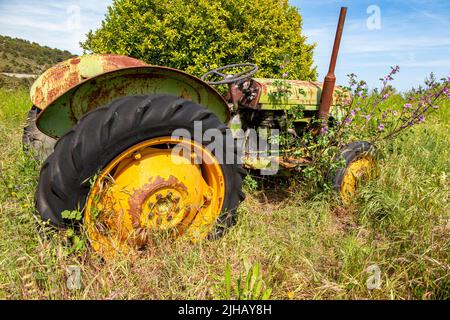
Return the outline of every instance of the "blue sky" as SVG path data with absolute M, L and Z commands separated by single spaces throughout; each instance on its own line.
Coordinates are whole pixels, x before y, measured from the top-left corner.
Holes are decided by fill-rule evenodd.
M 336 73 L 339 83 L 346 83 L 346 74 L 355 73 L 361 78 L 366 80 L 372 87 L 377 84 L 379 78 L 389 70 L 389 66 L 397 64 L 402 68 L 394 84 L 398 89 L 405 90 L 422 83 L 426 75 L 433 71 L 441 78 L 450 74 L 450 0 L 290 0 L 291 4 L 299 8 L 304 20 L 303 33 L 308 37 L 308 41 L 318 43 L 314 54 L 321 80 L 327 71 L 340 6 L 349 6 L 349 11 Z M 60 1 L 42 0 L 0 0 L 0 34 L 23 38 L 56 48 L 65 49 L 78 54 L 82 52 L 77 43 L 83 40 L 86 32 L 99 27 L 111 0 L 64 0 Z

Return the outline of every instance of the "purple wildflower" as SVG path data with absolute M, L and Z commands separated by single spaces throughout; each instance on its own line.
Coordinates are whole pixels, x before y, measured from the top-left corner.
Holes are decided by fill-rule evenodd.
M 406 105 L 405 103 L 403 107 L 406 109 L 410 109 L 412 106 L 412 104 L 408 103 L 406 103 Z
M 384 112 L 382 115 L 382 119 L 385 119 L 387 116 L 387 112 Z
M 439 106 L 435 105 L 437 106 L 433 106 L 433 109 L 439 109 Z
M 425 120 L 425 116 L 424 115 L 420 115 L 418 119 L 420 123 L 421 122 L 424 122 Z
M 351 110 L 350 114 L 351 114 L 352 117 L 355 117 L 355 113 L 356 115 L 355 110 Z
M 282 77 L 285 78 L 286 78 L 290 75 L 288 74 L 290 73 L 287 72 L 283 73 Z
M 345 121 L 346 126 L 347 125 L 351 123 L 352 122 L 351 118 L 346 118 Z
M 389 96 L 389 94 L 385 94 L 383 97 L 383 100 L 386 100 Z
M 378 130 L 383 131 L 385 128 L 384 124 L 381 123 L 380 125 L 379 123 Z
M 328 127 L 324 126 L 326 127 L 322 127 L 321 129 L 321 133 L 323 134 L 326 134 L 328 131 Z
M 398 113 L 395 109 L 392 113 L 394 117 L 398 116 Z

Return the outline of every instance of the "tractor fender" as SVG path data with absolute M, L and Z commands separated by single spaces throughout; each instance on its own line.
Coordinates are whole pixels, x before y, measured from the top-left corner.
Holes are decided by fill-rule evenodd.
M 45 134 L 55 138 L 59 138 L 72 128 L 83 115 L 92 110 L 125 96 L 162 93 L 181 97 L 200 104 L 209 109 L 223 122 L 227 123 L 230 118 L 230 112 L 226 101 L 216 90 L 198 78 L 176 69 L 165 67 L 148 65 L 141 61 L 124 56 L 102 55 L 90 55 L 65 61 L 63 65 L 69 64 L 72 68 L 58 74 L 53 68 L 58 67 L 58 65 L 46 71 L 34 84 L 31 91 L 31 98 L 34 105 L 41 110 L 36 121 L 37 127 Z M 81 74 L 82 68 L 72 67 L 74 59 L 82 59 L 77 64 L 82 66 L 83 59 L 92 59 L 93 56 L 102 61 L 103 65 L 91 67 L 91 74 Z M 110 62 L 113 57 L 117 62 L 118 56 L 124 63 L 116 64 L 104 63 L 105 59 Z

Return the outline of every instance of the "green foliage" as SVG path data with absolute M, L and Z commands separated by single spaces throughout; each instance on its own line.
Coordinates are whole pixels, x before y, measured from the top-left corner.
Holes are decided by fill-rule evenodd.
M 287 112 L 285 134 L 279 137 L 282 154 L 286 157 L 295 156 L 310 159 L 310 164 L 301 170 L 298 175 L 313 193 L 318 191 L 331 190 L 329 175 L 338 168 L 346 165 L 339 155 L 343 147 L 354 141 L 366 141 L 374 145 L 376 149 L 382 150 L 387 141 L 398 136 L 413 126 L 421 124 L 432 114 L 437 113 L 442 105 L 450 98 L 450 78 L 437 80 L 432 73 L 429 78 L 425 79 L 425 87 L 418 90 L 413 90 L 404 95 L 396 93 L 390 84 L 394 77 L 401 69 L 397 66 L 392 67 L 388 75 L 380 79 L 383 85 L 369 92 L 367 85 L 364 81 L 358 81 L 354 74 L 349 74 L 349 87 L 339 91 L 336 106 L 333 107 L 335 112 L 339 117 L 323 125 L 320 119 L 312 118 L 300 138 L 288 132 L 294 130 L 293 119 L 302 115 L 303 109 L 299 106 Z M 289 85 L 283 80 L 277 80 L 275 84 L 277 90 L 272 94 L 273 103 L 287 103 L 291 94 Z
M 73 227 L 71 227 L 66 230 L 65 235 L 68 241 L 67 252 L 69 254 L 80 254 L 86 251 L 86 244 L 87 240 L 84 233 L 79 233 L 75 231 Z M 68 220 L 74 223 L 81 222 L 83 215 L 80 210 L 74 210 L 70 211 L 65 209 L 61 214 L 63 218 Z
M 251 266 L 248 260 L 244 259 L 243 264 L 244 262 L 245 274 L 240 273 L 239 277 L 236 279 L 235 286 L 235 294 L 234 298 L 237 300 L 269 300 L 272 290 L 272 289 L 266 287 L 263 280 L 262 281 L 261 267 L 260 263 L 256 263 L 255 265 Z M 231 287 L 232 287 L 231 272 L 231 266 L 227 263 L 225 270 L 225 299 L 229 300 L 233 298 Z
M 65 234 L 68 241 L 68 244 L 66 245 L 67 249 L 67 253 L 68 255 L 75 254 L 79 255 L 86 251 L 86 246 L 87 240 L 84 234 L 80 234 L 76 232 L 73 228 L 68 228 Z
M 77 221 L 81 221 L 82 217 L 83 217 L 81 211 L 77 210 L 70 211 L 68 210 L 64 210 L 61 214 L 61 216 L 65 219 L 70 220 L 75 222 Z
M 152 64 L 174 67 L 199 76 L 212 68 L 234 63 L 249 62 L 257 64 L 260 68 L 259 77 L 280 77 L 283 72 L 283 61 L 289 59 L 289 65 L 285 68 L 291 79 L 316 80 L 317 72 L 313 64 L 313 50 L 316 45 L 306 44 L 306 37 L 302 35 L 302 19 L 296 8 L 288 4 L 288 0 L 176 0 L 168 1 L 146 0 L 115 0 L 110 8 L 101 28 L 96 31 L 90 31 L 85 42 L 81 44 L 84 49 L 96 53 L 112 53 L 129 55 Z
M 258 186 L 258 183 L 251 175 L 247 175 L 244 179 L 243 184 L 243 188 L 247 191 L 251 192 L 257 190 Z

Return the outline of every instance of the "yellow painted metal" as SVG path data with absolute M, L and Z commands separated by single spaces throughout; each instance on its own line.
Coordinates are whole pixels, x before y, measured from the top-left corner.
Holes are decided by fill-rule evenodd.
M 206 237 L 214 226 L 222 209 L 225 192 L 225 183 L 222 169 L 216 158 L 200 144 L 190 140 L 167 137 L 161 137 L 142 142 L 130 148 L 111 161 L 97 178 L 88 198 L 85 213 L 85 223 L 92 247 L 106 258 L 112 257 L 117 250 L 127 251 L 131 248 L 140 248 L 148 244 L 151 235 L 159 231 L 167 231 L 173 236 L 185 235 L 194 242 L 198 241 Z
M 280 82 L 280 79 L 271 79 L 257 78 L 254 80 L 261 84 L 262 88 L 261 96 L 259 102 L 263 110 L 283 110 L 288 109 L 293 106 L 302 105 L 306 111 L 313 111 L 317 110 L 320 104 L 322 92 L 323 83 L 319 82 L 304 81 L 298 80 L 282 80 L 283 85 L 288 87 L 289 94 L 287 101 L 273 101 L 270 96 L 272 94 L 280 90 L 275 83 Z M 332 106 L 338 105 L 339 101 L 346 98 L 350 98 L 349 94 L 344 92 L 343 88 L 336 85 L 334 92 L 332 102 Z
M 377 174 L 377 170 L 375 160 L 370 156 L 368 155 L 351 162 L 347 167 L 343 178 L 341 187 L 340 192 L 344 204 L 349 204 L 356 193 L 357 187 L 359 181 L 373 178 Z

